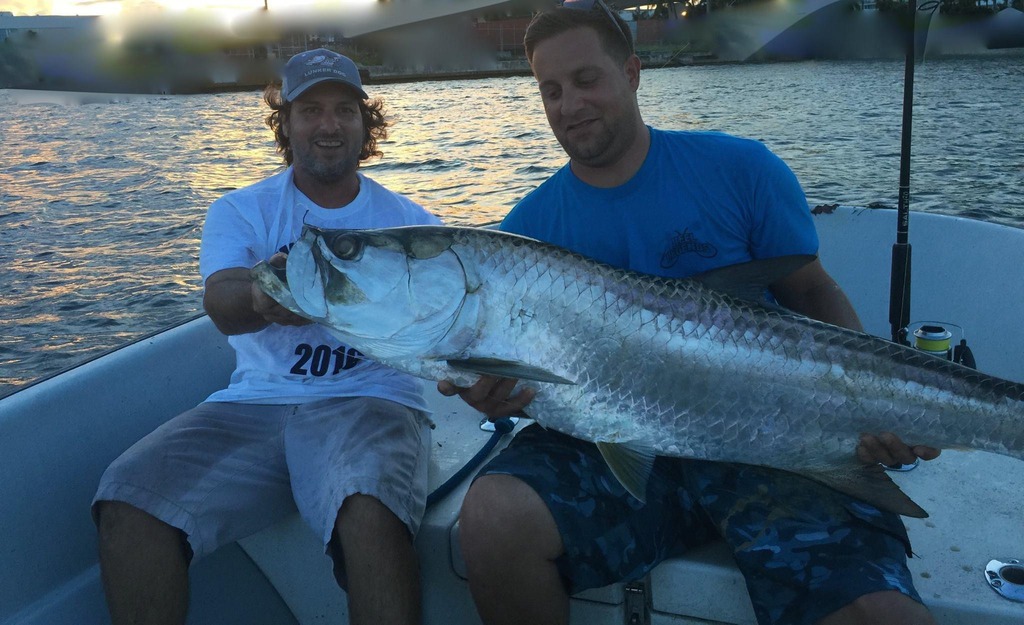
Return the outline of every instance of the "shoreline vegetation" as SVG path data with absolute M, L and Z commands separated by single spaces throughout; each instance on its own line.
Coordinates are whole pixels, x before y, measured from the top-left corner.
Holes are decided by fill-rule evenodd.
M 269 76 L 264 80 L 187 86 L 175 89 L 139 88 L 135 85 L 111 85 L 85 84 L 79 81 L 58 80 L 48 81 L 44 84 L 0 84 L 0 90 L 137 95 L 183 95 L 261 91 L 275 79 Z M 432 82 L 486 79 L 531 76 L 532 74 L 526 59 L 505 62 L 499 67 L 483 69 L 440 69 L 412 70 L 382 66 L 360 67 L 360 73 L 365 86 L 418 82 Z M 637 51 L 641 55 L 643 71 L 679 67 L 779 63 L 799 62 L 814 59 L 794 58 L 762 58 L 742 60 L 721 59 L 711 54 L 686 55 L 681 57 L 664 54 L 652 55 Z M 960 53 L 940 55 L 947 58 L 987 56 L 994 57 L 1024 56 L 1024 48 L 1015 48 L 976 53 Z M 877 60 L 884 57 L 872 57 L 861 60 Z
M 484 69 L 463 69 L 412 71 L 381 66 L 363 68 L 362 73 L 363 82 L 369 85 L 429 81 L 481 79 L 522 76 L 531 76 L 532 72 L 526 59 L 516 59 L 502 62 L 499 67 Z M 637 49 L 637 53 L 641 60 L 643 69 L 659 69 L 669 67 L 734 63 L 741 62 L 720 59 L 711 53 L 677 54 Z
M 26 59 L 5 45 L 0 44 L 0 89 L 138 94 L 145 95 L 215 93 L 261 90 L 276 78 L 276 65 L 273 59 L 233 60 L 234 73 L 239 79 L 221 81 L 191 81 L 173 72 L 162 72 L 158 67 L 122 69 L 111 73 L 97 72 L 52 72 L 45 64 Z M 368 85 L 432 81 L 465 80 L 524 76 L 533 75 L 526 58 L 508 58 L 473 67 L 411 67 L 404 65 L 368 64 L 361 62 L 360 55 L 347 50 L 342 46 L 328 46 L 352 57 L 357 62 L 363 82 Z M 663 48 L 645 49 L 637 47 L 644 69 L 741 62 L 721 59 L 709 52 L 667 51 Z M 212 65 L 216 62 L 207 59 L 206 64 Z M 196 59 L 192 59 L 191 67 L 195 67 Z
M 275 80 L 284 61 L 299 52 L 320 47 L 332 48 L 354 59 L 366 84 L 499 78 L 532 74 L 522 51 L 522 39 L 529 17 L 463 22 L 447 28 L 434 24 L 377 32 L 350 39 L 332 35 L 283 34 L 273 42 L 231 46 L 214 38 L 182 45 L 177 29 L 137 34 L 113 50 L 90 28 L 16 31 L 0 41 L 0 89 L 135 94 L 190 94 L 258 90 Z M 905 57 L 906 29 L 894 0 L 877 0 L 879 11 L 853 10 L 841 1 L 810 12 L 791 23 L 789 17 L 770 27 L 773 16 L 765 4 L 752 2 L 740 10 L 724 10 L 697 18 L 638 19 L 629 22 L 644 69 L 702 65 L 838 59 L 897 59 Z M 996 55 L 1024 51 L 1024 12 L 1009 6 L 998 11 L 971 15 L 936 12 L 919 18 L 918 57 Z M 894 5 L 882 12 L 883 3 Z

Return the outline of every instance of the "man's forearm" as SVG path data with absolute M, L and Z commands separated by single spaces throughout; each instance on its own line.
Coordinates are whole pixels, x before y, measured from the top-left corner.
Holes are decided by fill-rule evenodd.
M 789 309 L 816 320 L 863 332 L 863 325 L 847 296 L 821 265 L 819 260 L 816 259 L 771 286 L 772 290 L 780 304 Z
M 859 331 L 864 331 L 862 323 L 848 298 L 838 285 L 833 284 L 822 284 L 806 294 L 803 313 L 812 318 L 835 325 Z
M 218 329 L 225 335 L 235 335 L 249 333 L 261 330 L 269 325 L 269 321 L 253 309 L 252 283 L 247 271 L 226 270 L 230 275 L 215 274 L 208 280 L 204 297 L 204 308 Z

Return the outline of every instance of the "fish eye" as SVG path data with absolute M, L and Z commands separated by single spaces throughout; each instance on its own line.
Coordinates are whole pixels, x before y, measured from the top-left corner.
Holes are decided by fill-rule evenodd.
M 333 254 L 338 258 L 342 260 L 356 260 L 361 256 L 363 248 L 362 242 L 355 236 L 348 235 L 339 237 L 332 242 L 330 247 Z

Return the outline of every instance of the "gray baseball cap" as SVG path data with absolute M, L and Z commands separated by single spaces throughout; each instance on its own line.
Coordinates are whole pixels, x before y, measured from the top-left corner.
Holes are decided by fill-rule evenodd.
M 288 60 L 283 71 L 282 97 L 288 102 L 293 101 L 311 87 L 322 82 L 331 81 L 343 83 L 355 88 L 364 100 L 369 98 L 363 89 L 358 70 L 354 62 L 342 55 L 326 49 L 321 48 L 300 53 Z

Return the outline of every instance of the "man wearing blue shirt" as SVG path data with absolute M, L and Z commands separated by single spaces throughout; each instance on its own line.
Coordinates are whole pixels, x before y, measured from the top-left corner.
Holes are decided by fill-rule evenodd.
M 475 602 L 485 623 L 567 624 L 570 593 L 642 577 L 671 553 L 723 538 L 730 545 L 747 584 L 760 625 L 896 623 L 922 625 L 935 623 L 915 590 L 905 560 L 911 549 L 901 519 L 797 476 L 747 465 L 658 458 L 644 504 L 626 494 L 593 445 L 534 425 L 523 430 L 504 451 L 483 469 L 466 496 L 461 515 L 461 545 Z M 526 48 L 552 132 L 570 157 L 570 162 L 519 203 L 504 220 L 501 229 L 551 242 L 616 266 L 667 277 L 684 277 L 732 264 L 793 254 L 817 254 L 818 241 L 802 189 L 786 165 L 759 143 L 718 133 L 661 131 L 644 125 L 636 99 L 641 69 L 625 24 L 599 1 L 570 2 L 536 17 L 526 32 Z M 818 320 L 858 330 L 863 327 L 844 294 L 816 260 L 771 285 L 771 295 L 784 306 Z M 440 382 L 441 393 L 458 395 L 492 418 L 516 413 L 532 400 L 530 391 L 514 392 L 515 380 L 485 378 L 467 389 Z M 856 453 L 862 461 L 895 464 L 936 457 L 938 449 L 908 446 L 890 433 L 864 437 Z

